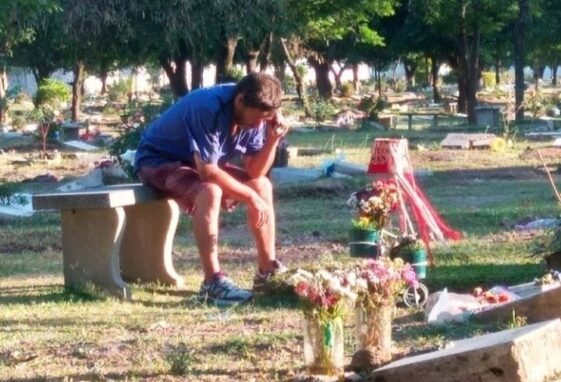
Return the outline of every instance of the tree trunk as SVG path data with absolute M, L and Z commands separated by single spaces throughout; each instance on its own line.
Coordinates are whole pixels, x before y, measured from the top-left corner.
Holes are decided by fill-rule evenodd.
M 479 26 L 476 26 L 472 39 L 468 58 L 468 75 L 466 83 L 466 90 L 468 113 L 468 123 L 473 124 L 477 123 L 475 108 L 477 105 L 477 91 L 479 87 L 480 70 L 479 65 L 479 61 L 480 31 Z
M 275 64 L 274 69 L 275 76 L 280 80 L 283 84 L 286 78 L 286 72 L 284 63 L 278 63 L 280 64 Z
M 177 57 L 174 61 L 175 65 L 173 67 L 171 60 L 165 57 L 160 57 L 160 62 L 168 78 L 172 92 L 177 99 L 181 97 L 188 93 L 189 89 L 187 84 L 186 75 L 186 67 L 187 59 L 184 57 Z
M 195 59 L 191 59 L 191 89 L 194 90 L 202 87 L 203 86 L 204 64 L 202 64 L 201 60 Z
M 425 56 L 425 68 L 426 78 L 426 82 L 423 87 L 428 86 L 431 82 L 431 75 L 429 61 L 429 56 Z
M 376 76 L 377 80 L 375 81 L 377 82 L 378 94 L 381 99 L 382 95 L 382 91 L 381 74 L 381 69 L 379 65 L 377 65 L 375 66 Z
M 43 80 L 49 78 L 53 71 L 46 67 L 40 66 L 42 67 L 36 67 L 32 68 L 32 72 L 34 76 L 34 77 L 38 87 L 42 81 Z
M 286 61 L 291 69 L 295 80 L 296 88 L 297 93 L 300 100 L 304 109 L 305 115 L 307 117 L 311 117 L 313 113 L 311 113 L 306 95 L 305 86 L 302 75 L 299 72 L 294 60 L 293 60 L 289 50 L 285 39 L 280 39 L 281 45 Z
M 327 61 L 322 58 L 314 57 L 309 57 L 308 61 L 314 70 L 316 77 L 316 83 L 318 90 L 319 97 L 325 100 L 331 99 L 333 92 L 333 87 L 330 81 L 329 76 L 330 69 L 331 65 Z
M 107 89 L 108 91 L 107 84 L 108 72 L 104 70 L 101 74 L 100 76 L 101 84 L 101 95 L 103 95 L 107 94 Z
M 524 61 L 526 37 L 526 29 L 529 19 L 529 0 L 518 0 L 519 12 L 518 18 L 516 22 L 514 37 L 515 38 L 514 45 L 515 84 L 515 103 L 516 121 L 524 121 L 524 93 L 525 89 L 524 76 Z
M 337 91 L 341 91 L 342 86 L 341 79 L 343 72 L 347 69 L 348 69 L 347 65 L 344 65 L 344 66 L 340 68 L 339 73 L 332 65 L 331 68 L 330 67 L 332 73 L 333 73 L 336 85 L 336 87 L 335 87 Z
M 3 64 L 0 68 L 0 127 L 4 125 L 6 121 L 7 103 L 7 96 L 8 80 L 6 70 Z
M 557 85 L 557 76 L 558 62 L 554 62 L 552 66 L 552 85 L 555 86 Z
M 74 68 L 74 80 L 72 86 L 72 100 L 71 117 L 72 121 L 78 121 L 80 117 L 80 110 L 82 95 L 82 88 L 85 77 L 84 65 L 82 61 L 78 61 Z
M 260 70 L 261 72 L 265 71 L 270 62 L 272 48 L 273 40 L 273 32 L 270 32 L 263 42 L 260 50 L 259 61 Z
M 404 60 L 404 67 L 406 79 L 406 87 L 408 91 L 411 91 L 415 85 L 415 74 L 417 67 L 413 62 L 409 62 L 406 60 Z
M 233 64 L 233 60 L 238 40 L 238 36 L 234 37 L 229 37 L 222 46 L 219 50 L 216 61 L 216 75 L 215 79 L 216 83 L 222 83 L 231 81 L 231 72 Z
M 257 62 L 259 54 L 259 50 L 252 50 L 247 52 L 246 66 L 246 70 L 247 74 L 258 71 L 257 70 Z
M 431 58 L 431 67 L 432 81 L 431 79 L 433 90 L 433 101 L 434 103 L 438 103 L 442 101 L 442 98 L 439 90 L 438 85 L 439 72 L 440 64 L 437 59 L 433 58 Z
M 499 58 L 497 56 L 495 59 L 494 69 L 495 67 L 495 84 L 498 85 L 500 84 L 500 72 L 501 62 Z
M 539 80 L 542 79 L 545 71 L 545 66 L 540 64 L 536 64 L 533 71 L 533 75 L 535 83 L 535 88 L 538 89 L 539 85 Z
M 479 57 L 480 29 L 478 24 L 474 24 L 474 30 L 471 38 L 468 38 L 465 27 L 465 12 L 461 18 L 460 32 L 457 45 L 458 49 L 458 59 L 459 69 L 463 71 L 465 78 L 465 96 L 467 107 L 468 123 L 475 124 L 477 120 L 475 112 L 475 108 L 477 104 L 477 100 L 476 96 L 478 87 L 479 69 Z
M 459 93 L 458 98 L 458 112 L 462 113 L 466 113 L 467 110 L 466 83 L 465 65 L 458 60 L 458 65 L 456 69 L 456 73 L 458 80 L 458 89 Z
M 359 94 L 360 92 L 360 84 L 358 72 L 359 71 L 359 67 L 358 63 L 354 63 L 352 64 L 353 78 L 353 86 L 356 94 Z

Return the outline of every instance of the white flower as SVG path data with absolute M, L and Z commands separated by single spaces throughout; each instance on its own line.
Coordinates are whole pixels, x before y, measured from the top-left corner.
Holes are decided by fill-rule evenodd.
M 290 277 L 289 282 L 293 285 L 295 285 L 302 281 L 305 282 L 310 283 L 313 279 L 313 274 L 307 271 L 300 269 L 298 269 L 296 273 Z
M 368 285 L 367 280 L 366 280 L 363 278 L 357 278 L 356 281 L 356 290 L 360 292 L 361 291 L 365 291 L 368 289 Z
M 317 272 L 317 276 L 319 280 L 325 281 L 329 283 L 334 279 L 332 278 L 334 278 L 332 274 L 324 270 L 321 270 Z

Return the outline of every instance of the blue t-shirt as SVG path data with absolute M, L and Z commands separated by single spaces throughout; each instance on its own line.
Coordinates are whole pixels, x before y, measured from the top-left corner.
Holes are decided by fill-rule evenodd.
M 237 154 L 252 155 L 262 149 L 264 141 L 264 124 L 247 129 L 240 129 L 236 135 L 231 136 L 230 129 L 232 123 L 234 107 L 233 100 L 235 84 L 226 84 L 196 90 L 188 94 L 170 108 L 151 124 L 143 133 L 135 158 L 135 170 L 138 171 L 142 166 L 157 167 L 168 162 L 179 162 L 194 167 L 193 153 L 198 152 L 203 163 L 222 164 Z

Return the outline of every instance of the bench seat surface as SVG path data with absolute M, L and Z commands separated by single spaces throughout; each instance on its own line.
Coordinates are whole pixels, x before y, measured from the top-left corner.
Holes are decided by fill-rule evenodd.
M 139 183 L 135 184 L 130 184 L 110 186 L 74 192 L 66 192 L 52 193 L 33 195 L 32 202 L 34 210 L 57 209 L 104 208 L 112 208 L 133 205 L 139 203 L 162 199 L 154 190 Z

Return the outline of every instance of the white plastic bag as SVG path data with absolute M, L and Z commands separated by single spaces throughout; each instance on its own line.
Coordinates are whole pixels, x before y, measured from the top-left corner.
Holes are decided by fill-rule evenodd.
M 425 315 L 428 323 L 435 323 L 437 324 L 449 322 L 464 322 L 473 312 L 481 307 L 478 299 L 471 295 L 465 294 L 449 293 L 446 288 L 444 290 L 430 294 L 425 307 Z

